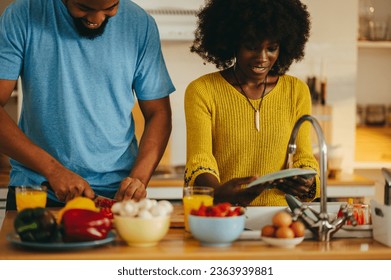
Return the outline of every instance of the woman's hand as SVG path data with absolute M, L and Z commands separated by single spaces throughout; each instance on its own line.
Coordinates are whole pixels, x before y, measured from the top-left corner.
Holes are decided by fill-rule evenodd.
M 297 197 L 303 197 L 308 196 L 308 195 L 311 191 L 313 188 L 314 183 L 315 185 L 315 177 L 307 178 L 309 177 L 303 176 L 295 176 L 284 179 L 281 179 L 275 182 L 274 183 L 273 185 L 277 188 L 285 193 L 290 194 Z
M 214 199 L 216 203 L 225 202 L 229 202 L 235 205 L 246 206 L 264 191 L 268 186 L 263 184 L 264 185 L 259 185 L 248 188 L 243 188 L 243 185 L 247 185 L 258 178 L 256 176 L 247 177 L 237 178 L 231 180 L 215 188 Z

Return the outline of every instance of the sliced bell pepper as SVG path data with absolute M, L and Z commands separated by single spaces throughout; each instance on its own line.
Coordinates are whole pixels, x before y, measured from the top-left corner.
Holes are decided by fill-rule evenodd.
M 91 210 L 85 209 L 67 209 L 63 214 L 61 224 L 62 225 L 63 237 L 64 242 L 77 242 L 98 240 L 105 239 L 112 228 L 112 224 L 111 220 L 102 213 Z

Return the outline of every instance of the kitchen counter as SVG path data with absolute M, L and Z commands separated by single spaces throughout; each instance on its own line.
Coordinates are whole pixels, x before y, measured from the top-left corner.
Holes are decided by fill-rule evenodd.
M 375 196 L 375 182 L 372 180 L 353 173 L 353 174 L 342 173 L 341 175 L 333 179 L 328 179 L 327 184 L 327 194 L 328 198 L 353 197 L 360 197 L 358 198 Z M 157 176 L 152 178 L 147 188 L 148 197 L 152 199 L 169 199 L 178 200 L 182 199 L 182 189 L 184 184 L 182 179 L 178 177 L 161 177 Z M 0 172 L 0 193 L 5 192 L 9 181 L 9 176 L 7 172 Z
M 112 243 L 101 247 L 64 251 L 49 251 L 31 250 L 15 247 L 5 239 L 8 234 L 13 231 L 13 221 L 16 215 L 15 211 L 7 212 L 0 234 L 0 259 L 17 260 L 21 259 L 26 260 L 32 259 L 37 260 L 59 260 L 96 259 L 113 260 L 117 259 L 126 260 L 165 260 L 176 259 L 180 260 L 231 259 L 238 259 L 242 260 L 249 259 L 256 260 L 260 259 L 275 260 L 287 259 L 306 260 L 310 259 L 314 260 L 361 259 L 391 259 L 391 248 L 383 245 L 370 238 L 333 239 L 330 243 L 323 243 L 311 240 L 305 240 L 294 248 L 289 249 L 268 246 L 260 240 L 236 240 L 231 247 L 202 247 L 197 240 L 193 239 L 190 234 L 185 232 L 183 228 L 183 213 L 181 205 L 176 205 L 172 216 L 171 227 L 167 235 L 157 246 L 148 248 L 139 248 L 127 246 L 119 237 Z

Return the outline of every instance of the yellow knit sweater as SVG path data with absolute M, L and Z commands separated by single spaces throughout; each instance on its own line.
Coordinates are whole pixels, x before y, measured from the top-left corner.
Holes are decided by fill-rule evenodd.
M 299 79 L 288 75 L 284 75 L 280 77 L 274 89 L 267 94 L 264 98 L 260 112 L 260 131 L 256 131 L 254 118 L 255 114 L 247 99 L 222 77 L 220 72 L 215 72 L 203 76 L 190 83 L 186 90 L 185 97 L 185 109 L 187 132 L 187 159 L 185 175 L 185 185 L 192 185 L 196 177 L 205 172 L 213 174 L 222 183 L 234 178 L 255 175 L 259 176 L 278 171 L 285 168 L 288 142 L 293 128 L 297 120 L 303 115 L 311 113 L 311 102 L 310 95 L 307 85 Z M 318 164 L 313 155 L 310 134 L 311 125 L 307 122 L 301 126 L 296 142 L 297 149 L 294 159 L 294 167 L 318 169 Z M 251 205 L 273 206 L 282 205 L 287 205 L 284 197 L 284 193 L 276 189 L 271 189 L 264 192 L 251 203 Z M 250 100 L 255 108 L 259 107 L 260 99 L 258 100 Z M 317 186 L 316 197 L 319 197 L 319 180 L 317 177 Z

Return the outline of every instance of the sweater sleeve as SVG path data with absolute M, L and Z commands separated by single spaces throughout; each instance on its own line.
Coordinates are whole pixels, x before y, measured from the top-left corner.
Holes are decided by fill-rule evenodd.
M 220 182 L 218 166 L 215 157 L 213 156 L 212 133 L 212 113 L 213 109 L 211 103 L 210 96 L 208 99 L 208 93 L 205 84 L 202 80 L 196 80 L 189 84 L 185 93 L 185 110 L 187 138 L 187 160 L 185 172 L 185 186 L 193 185 L 196 177 L 203 173 L 209 173 L 215 176 Z

